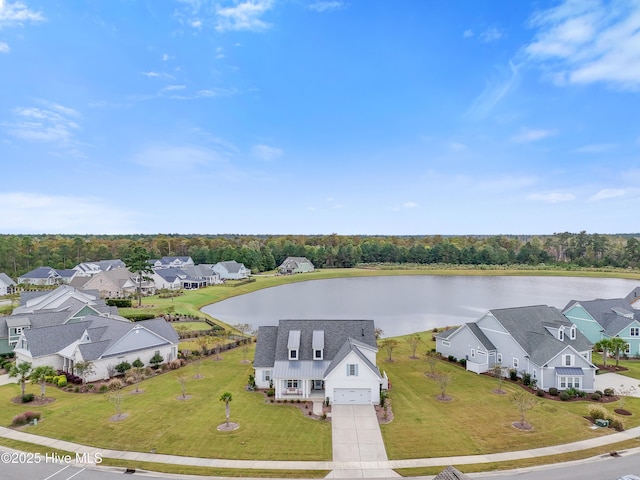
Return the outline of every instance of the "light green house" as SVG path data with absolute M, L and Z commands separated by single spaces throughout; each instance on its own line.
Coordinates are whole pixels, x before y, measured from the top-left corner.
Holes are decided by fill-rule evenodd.
M 576 325 L 579 330 L 593 343 L 606 338 L 620 337 L 626 341 L 627 347 L 624 353 L 633 357 L 640 357 L 640 314 L 624 299 L 602 299 L 587 301 L 571 301 L 563 310 L 564 316 Z

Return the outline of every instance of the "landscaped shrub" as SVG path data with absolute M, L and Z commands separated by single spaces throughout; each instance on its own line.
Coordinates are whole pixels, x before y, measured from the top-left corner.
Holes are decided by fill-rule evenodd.
M 448 359 L 449 362 L 456 362 L 457 360 L 457 358 L 456 357 L 452 355 L 448 355 L 447 359 Z
M 24 403 L 28 403 L 33 401 L 35 397 L 36 396 L 32 393 L 28 393 L 21 396 L 21 402 Z
M 108 386 L 106 384 L 102 384 L 99 389 L 99 393 L 106 393 L 108 390 Z
M 564 401 L 568 401 L 571 397 L 572 398 L 570 394 L 569 394 L 565 391 L 561 391 L 559 395 L 560 400 Z
M 604 391 L 604 395 L 607 396 L 613 396 L 614 394 L 614 390 L 611 388 L 606 388 Z
M 67 386 L 67 379 L 65 375 L 59 375 L 57 378 L 57 386 L 61 388 Z
M 130 376 L 126 378 L 125 381 L 127 384 L 131 384 L 135 383 L 135 378 L 131 376 Z
M 565 390 L 566 393 L 571 397 L 577 397 L 579 393 L 580 392 L 576 389 L 572 387 Z
M 273 388 L 271 388 L 267 390 L 267 396 L 269 397 L 273 397 L 275 394 L 275 389 Z
M 597 405 L 589 405 L 587 409 L 589 417 L 591 417 L 594 421 L 598 419 L 606 419 L 610 414 L 606 409 L 601 406 Z
M 21 414 L 15 416 L 12 420 L 12 425 L 16 426 L 25 425 L 31 422 L 35 419 L 39 420 L 41 417 L 41 412 L 36 412 L 28 411 Z
M 108 389 L 112 391 L 121 389 L 123 385 L 122 381 L 116 378 L 109 380 L 108 387 Z
M 152 313 L 139 313 L 135 312 L 133 313 L 129 313 L 121 315 L 128 319 L 135 322 L 140 321 L 152 319 L 156 317 L 157 316 Z
M 546 396 L 545 395 L 545 394 L 544 390 L 540 389 L 538 390 L 537 391 L 537 396 L 542 397 Z
M 151 363 L 156 369 L 160 363 L 161 364 L 164 360 L 164 358 L 158 353 L 157 353 L 150 359 L 149 363 Z
M 553 396 L 557 396 L 558 394 L 558 389 L 554 387 L 550 387 L 552 388 L 549 388 L 548 393 Z
M 599 393 L 595 392 L 588 397 L 592 400 L 597 401 L 599 401 L 601 399 L 601 395 Z
M 611 417 L 607 418 L 609 421 L 609 427 L 615 429 L 619 431 L 623 431 L 624 429 L 624 421 L 622 418 L 615 416 L 609 416 Z
M 113 298 L 109 298 L 111 299 L 106 299 L 105 303 L 109 306 L 113 306 L 121 308 L 128 308 L 132 306 L 132 302 L 131 299 Z
M 596 393 L 600 395 L 601 397 L 605 395 L 604 394 L 602 391 L 598 390 L 597 390 L 593 393 Z
M 531 374 L 529 373 L 523 373 L 522 376 L 523 385 L 528 386 L 532 385 L 531 384 Z
M 458 361 L 461 366 L 466 368 L 466 366 L 467 360 L 465 359 L 461 359 Z
M 115 366 L 116 371 L 120 374 L 124 375 L 126 371 L 130 370 L 132 365 L 128 362 L 124 361 Z
M 518 378 L 517 374 L 517 370 L 515 369 L 510 369 L 509 372 L 509 376 L 510 380 L 515 381 L 517 381 Z

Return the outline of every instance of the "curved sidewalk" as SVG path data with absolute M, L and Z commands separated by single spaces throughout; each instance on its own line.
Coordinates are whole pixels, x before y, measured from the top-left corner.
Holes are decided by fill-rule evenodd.
M 274 470 L 330 470 L 334 471 L 345 470 L 384 470 L 402 468 L 478 464 L 547 456 L 561 454 L 598 447 L 636 438 L 640 436 L 640 426 L 626 431 L 572 443 L 526 450 L 491 454 L 417 459 L 349 462 L 329 461 L 263 461 L 214 459 L 150 453 L 121 451 L 92 447 L 0 427 L 0 437 L 48 447 L 74 453 L 101 454 L 104 458 L 195 466 L 216 468 Z

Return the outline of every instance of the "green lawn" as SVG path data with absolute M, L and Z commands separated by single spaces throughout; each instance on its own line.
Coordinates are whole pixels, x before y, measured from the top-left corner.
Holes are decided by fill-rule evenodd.
M 620 359 L 619 365 L 628 369 L 628 370 L 617 372 L 622 375 L 623 375 L 640 380 L 640 359 L 627 359 L 629 360 Z M 594 352 L 592 357 L 595 364 L 600 365 L 602 364 L 602 355 Z M 615 358 L 607 358 L 607 366 L 614 365 L 616 364 Z
M 42 421 L 36 426 L 27 427 L 28 432 L 88 445 L 119 450 L 148 451 L 154 449 L 160 453 L 212 458 L 279 460 L 331 460 L 331 424 L 307 418 L 295 407 L 265 403 L 262 394 L 244 391 L 248 376 L 252 371 L 251 365 L 242 361 L 242 349 L 223 352 L 221 360 L 205 359 L 201 368 L 202 379 L 193 379 L 194 367 L 190 366 L 141 382 L 144 393 L 132 396 L 133 387 L 127 387 L 122 411 L 130 416 L 121 422 L 109 421 L 115 413 L 114 405 L 101 394 L 74 394 L 48 387 L 47 395 L 57 399 L 54 403 L 41 407 L 13 404 L 9 399 L 19 394 L 19 385 L 0 386 L 0 397 L 3 406 L 0 410 L 0 424 L 8 426 L 15 415 L 29 410 L 42 411 Z M 228 390 L 234 395 L 231 404 L 231 421 L 241 424 L 240 429 L 231 433 L 218 432 L 215 428 L 225 421 L 224 403 L 219 401 L 221 394 Z M 177 374 L 188 374 L 187 393 L 192 398 L 185 401 L 176 399 L 182 395 Z M 39 395 L 39 385 L 28 385 L 28 391 Z
M 398 459 L 477 454 L 519 450 L 572 442 L 610 433 L 612 431 L 603 429 L 595 431 L 589 429 L 590 424 L 583 418 L 586 414 L 588 402 L 564 402 L 545 400 L 538 403 L 527 415 L 527 419 L 535 428 L 529 432 L 518 431 L 511 426 L 512 422 L 519 420 L 518 412 L 510 399 L 511 395 L 519 387 L 505 383 L 503 387 L 508 393 L 502 396 L 491 392 L 497 385 L 496 380 L 490 377 L 469 372 L 458 366 L 445 361 L 439 361 L 438 369 L 452 374 L 454 378 L 447 392 L 454 400 L 447 402 L 441 402 L 435 399 L 439 392 L 436 382 L 425 375 L 429 368 L 423 356 L 421 360 L 410 359 L 410 349 L 400 336 L 401 343 L 393 352 L 394 362 L 386 362 L 386 352 L 379 352 L 379 367 L 386 371 L 392 382 L 391 396 L 394 416 L 394 421 L 381 427 L 389 459 Z M 627 428 L 640 425 L 640 399 L 632 398 L 626 400 L 625 408 L 636 414 L 624 419 Z M 430 332 L 422 334 L 425 343 L 418 351 L 424 353 L 434 346 Z M 612 411 L 617 402 L 604 406 Z

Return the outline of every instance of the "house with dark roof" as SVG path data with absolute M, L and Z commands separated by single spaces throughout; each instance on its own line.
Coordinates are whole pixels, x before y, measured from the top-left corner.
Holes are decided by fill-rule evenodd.
M 92 262 L 84 262 L 77 265 L 72 269 L 77 271 L 79 276 L 89 277 L 97 274 L 101 272 L 105 272 L 120 268 L 124 268 L 126 266 L 122 260 L 118 259 L 114 259 L 112 260 L 104 260 Z
M 26 313 L 0 317 L 0 354 L 3 354 L 12 352 L 20 336 L 24 330 L 54 325 L 60 325 L 72 320 L 72 314 L 67 310 L 61 311 L 46 311 Z
M 380 400 L 380 390 L 388 387 L 388 381 L 376 365 L 377 347 L 373 320 L 280 320 L 278 326 L 263 326 L 259 328 L 254 363 L 256 386 L 260 388 L 274 388 L 276 399 L 297 398 L 327 400 L 335 404 L 378 404 Z
M 279 274 L 290 274 L 312 272 L 314 271 L 314 264 L 305 257 L 287 257 L 283 262 L 278 268 Z
M 189 290 L 201 288 L 207 285 L 206 280 L 193 277 L 181 268 L 169 267 L 171 268 L 162 268 L 154 269 L 154 273 L 149 276 L 157 289 L 162 289 L 177 290 L 184 289 Z
M 125 361 L 131 363 L 138 358 L 148 366 L 152 357 L 157 354 L 163 357 L 163 362 L 169 362 L 177 358 L 179 338 L 172 326 L 162 318 L 137 322 L 132 322 L 121 317 L 107 317 L 90 315 L 78 322 L 31 329 L 23 331 L 14 350 L 17 363 L 28 362 L 34 367 L 47 365 L 57 369 L 76 374 L 75 365 L 79 362 L 91 362 L 94 368 L 93 372 L 87 376 L 86 381 L 108 379 L 115 366 Z
M 640 356 L 640 313 L 632 307 L 627 299 L 617 298 L 619 299 L 601 299 L 586 301 L 571 300 L 563 310 L 563 315 L 577 325 L 578 329 L 594 344 L 602 339 L 618 337 L 624 339 L 626 343 L 626 349 L 624 353 L 631 356 Z
M 235 259 L 231 261 L 226 261 L 217 263 L 212 267 L 213 271 L 219 275 L 221 280 L 235 280 L 247 278 L 252 272 L 244 266 L 244 264 L 236 262 Z
M 515 369 L 520 377 L 528 373 L 540 389 L 547 390 L 552 387 L 562 390 L 573 388 L 590 392 L 595 391 L 595 378 L 596 368 L 591 359 L 592 347 L 593 343 L 579 331 L 576 325 L 561 314 L 559 310 L 545 305 L 520 307 L 490 310 L 476 321 L 436 334 L 436 351 L 446 357 L 451 356 L 466 360 L 466 369 L 478 373 L 488 372 L 494 365 L 499 364 L 506 369 Z
M 15 293 L 17 285 L 8 275 L 3 272 L 0 272 L 0 296 L 8 295 Z
M 175 268 L 181 268 L 187 266 L 193 266 L 195 261 L 189 256 L 165 256 L 159 259 L 152 259 L 148 261 L 154 269 Z

